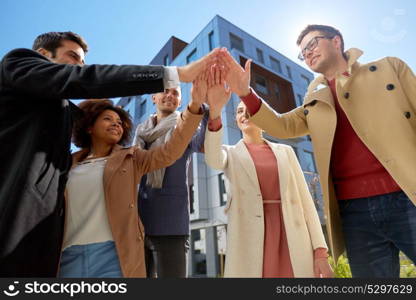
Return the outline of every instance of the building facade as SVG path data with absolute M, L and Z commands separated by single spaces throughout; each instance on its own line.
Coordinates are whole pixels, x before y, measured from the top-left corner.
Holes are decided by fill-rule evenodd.
M 151 62 L 151 64 L 166 65 L 184 65 L 205 55 L 217 47 L 227 47 L 235 59 L 243 66 L 247 59 L 253 59 L 252 68 L 251 85 L 261 97 L 269 103 L 277 112 L 286 112 L 302 104 L 304 95 L 309 84 L 313 79 L 313 74 L 270 47 L 226 20 L 219 16 L 215 16 L 189 44 L 175 37 L 169 40 Z M 209 168 L 205 163 L 203 154 L 198 153 L 193 155 L 189 173 L 190 208 L 191 222 L 191 242 L 188 260 L 188 273 L 190 277 L 222 277 L 225 260 L 227 215 L 223 212 L 227 201 L 226 192 L 226 184 L 223 173 Z M 311 144 L 309 137 L 304 137 L 287 140 L 279 140 L 266 136 L 270 140 L 290 145 L 294 148 L 316 203 L 321 220 L 323 223 L 322 200 Z M 132 116 L 135 126 L 156 112 L 150 95 L 139 96 L 121 98 L 118 105 L 123 106 Z M 233 93 L 222 115 L 224 134 L 223 144 L 236 144 L 242 136 L 235 122 L 235 112 L 240 99 Z M 183 83 L 181 87 L 182 91 L 181 111 L 186 107 L 190 99 L 191 83 Z

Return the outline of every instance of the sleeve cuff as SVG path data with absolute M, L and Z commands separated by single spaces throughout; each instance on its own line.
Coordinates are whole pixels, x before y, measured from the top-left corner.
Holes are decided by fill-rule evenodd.
M 179 77 L 177 69 L 177 67 L 164 67 L 164 76 L 163 80 L 164 84 L 164 89 L 176 88 L 177 87 L 180 85 Z
M 328 253 L 326 248 L 323 248 L 321 247 L 314 250 L 314 259 L 319 259 L 326 258 L 328 257 Z
M 214 132 L 215 132 L 219 131 L 222 127 L 222 122 L 221 117 L 217 117 L 216 119 L 210 120 L 209 119 L 208 126 L 208 130 Z
M 257 113 L 259 110 L 261 106 L 261 100 L 260 98 L 250 86 L 250 93 L 246 96 L 240 98 L 244 104 L 245 104 L 250 115 L 251 116 Z

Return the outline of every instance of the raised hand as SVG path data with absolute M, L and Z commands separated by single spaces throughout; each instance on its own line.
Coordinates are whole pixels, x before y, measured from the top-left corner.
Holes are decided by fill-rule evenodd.
M 218 57 L 219 63 L 223 65 L 224 67 L 225 81 L 232 91 L 240 97 L 247 96 L 250 92 L 250 79 L 251 65 L 252 59 L 247 59 L 244 70 L 235 60 L 225 48 L 220 50 Z
M 220 48 L 216 48 L 205 56 L 196 61 L 190 63 L 184 66 L 177 67 L 180 82 L 191 82 L 195 80 L 197 76 L 216 63 L 218 63 L 218 56 L 220 52 Z
M 215 119 L 221 115 L 221 111 L 223 107 L 228 101 L 230 99 L 231 93 L 230 88 L 225 86 L 225 73 L 224 68 L 218 65 L 214 65 L 211 69 L 211 72 L 209 72 L 208 81 L 207 104 L 209 105 L 210 115 L 210 119 Z
M 192 82 L 191 93 L 191 102 L 192 102 L 196 103 L 194 104 L 203 105 L 201 104 L 207 101 L 208 79 L 208 78 L 210 70 L 206 69 L 205 71 L 198 75 L 196 79 Z

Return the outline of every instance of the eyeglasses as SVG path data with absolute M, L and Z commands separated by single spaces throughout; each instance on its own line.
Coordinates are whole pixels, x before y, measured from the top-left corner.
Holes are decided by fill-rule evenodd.
M 315 37 L 311 39 L 308 43 L 302 50 L 299 54 L 298 57 L 299 60 L 304 61 L 306 56 L 306 51 L 313 51 L 317 46 L 320 38 L 321 39 L 331 39 L 334 37 L 322 36 L 315 36 Z

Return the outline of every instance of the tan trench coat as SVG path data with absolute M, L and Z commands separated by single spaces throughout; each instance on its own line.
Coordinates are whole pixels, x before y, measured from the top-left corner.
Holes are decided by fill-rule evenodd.
M 416 205 L 416 78 L 409 67 L 398 58 L 388 57 L 362 65 L 356 61 L 363 53 L 359 50 L 354 48 L 347 51 L 349 77 L 341 74 L 336 75 L 336 92 L 340 103 L 356 133 L 368 148 L 372 152 L 391 175 L 411 200 Z M 331 249 L 336 260 L 344 250 L 344 241 L 342 233 L 338 204 L 335 195 L 330 172 L 330 158 L 337 119 L 332 95 L 324 77 L 320 76 L 311 83 L 305 96 L 303 105 L 287 113 L 281 114 L 274 112 L 264 101 L 259 111 L 254 115 L 250 119 L 269 134 L 278 138 L 291 138 L 310 134 L 324 199 L 324 208 Z
M 104 171 L 103 180 L 107 215 L 120 262 L 122 272 L 124 277 L 146 277 L 146 273 L 144 257 L 144 228 L 138 216 L 137 201 L 137 187 L 141 178 L 144 174 L 160 168 L 169 166 L 182 156 L 201 120 L 203 115 L 192 114 L 187 109 L 181 116 L 175 131 L 174 131 L 170 140 L 161 147 L 146 151 L 136 147 L 130 147 L 126 148 L 116 145 L 107 161 Z M 84 158 L 88 153 L 90 149 L 83 149 L 73 155 L 73 165 Z
M 226 210 L 228 214 L 226 260 L 224 277 L 262 277 L 263 265 L 264 226 L 263 201 L 256 171 L 253 161 L 242 139 L 234 146 L 222 146 L 222 129 L 217 132 L 211 132 L 207 128 L 204 146 L 206 163 L 214 169 L 223 170 L 226 177 L 231 184 L 227 191 L 228 199 Z M 313 267 L 314 261 L 314 250 L 320 247 L 327 248 L 320 222 L 303 174 L 293 149 L 289 146 L 265 141 L 271 148 L 277 159 L 284 225 L 286 232 L 288 243 L 290 259 L 295 277 L 314 277 Z

